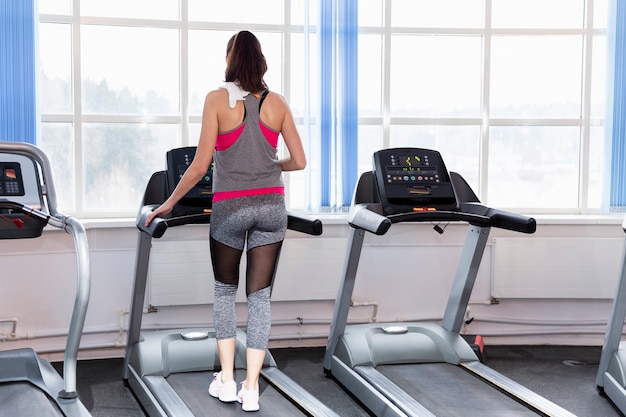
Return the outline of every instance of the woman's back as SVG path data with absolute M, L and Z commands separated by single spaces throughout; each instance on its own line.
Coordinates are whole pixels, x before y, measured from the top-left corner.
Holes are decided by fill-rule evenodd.
M 230 131 L 240 126 L 243 121 L 245 112 L 243 101 L 237 101 L 234 108 L 230 108 L 229 103 L 229 95 L 228 90 L 221 88 L 209 93 L 215 95 L 218 106 L 217 119 L 218 117 L 218 131 L 221 133 Z M 284 119 L 288 111 L 287 104 L 282 96 L 276 93 L 270 91 L 266 97 L 261 108 L 260 118 L 263 123 L 270 128 L 277 131 L 281 131 L 283 126 Z

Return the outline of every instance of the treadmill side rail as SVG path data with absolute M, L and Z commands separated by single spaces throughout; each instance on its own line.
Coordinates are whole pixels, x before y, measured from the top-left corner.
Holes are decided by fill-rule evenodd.
M 479 362 L 469 362 L 467 363 L 462 363 L 461 366 L 489 382 L 510 395 L 514 397 L 520 402 L 545 415 L 553 417 L 577 417 L 575 415 L 529 389 Z
M 604 386 L 603 388 L 604 392 L 611 400 L 620 410 L 626 410 L 626 391 L 622 385 L 616 381 L 614 377 L 608 372 L 605 372 L 603 376 L 604 378 Z
M 127 366 L 124 370 L 126 374 L 126 380 L 128 385 L 136 396 L 139 402 L 142 406 L 148 416 L 153 417 L 169 417 L 157 399 L 139 376 L 131 366 Z
M 338 414 L 321 402 L 315 397 L 306 391 L 299 385 L 276 367 L 263 367 L 261 373 L 268 381 L 272 385 L 287 396 L 302 409 L 310 413 L 314 412 L 314 414 L 309 414 L 315 417 L 339 417 Z
M 378 417 L 408 417 L 408 415 L 389 399 L 376 389 L 366 382 L 364 378 L 344 363 L 337 356 L 332 356 L 329 360 L 328 370 L 332 368 L 332 375 L 345 386 L 349 385 L 354 396 L 358 398 L 368 409 Z M 432 413 L 422 415 L 417 417 L 432 417 Z
M 355 368 L 356 372 L 367 380 L 371 384 L 377 387 L 382 394 L 389 399 L 410 416 L 427 417 L 436 417 L 432 413 L 416 400 L 401 389 L 394 383 L 372 367 L 368 366 L 357 366 Z
M 172 388 L 170 384 L 162 376 L 154 375 L 148 375 L 143 378 L 144 383 L 150 388 L 150 392 L 158 392 L 159 396 L 157 399 L 160 405 L 165 408 L 168 416 L 185 417 L 194 417 L 194 416 L 185 403 L 180 397 Z

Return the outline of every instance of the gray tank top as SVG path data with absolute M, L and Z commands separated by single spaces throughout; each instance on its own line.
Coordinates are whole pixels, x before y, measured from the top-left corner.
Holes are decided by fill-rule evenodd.
M 282 174 L 282 168 L 278 162 L 277 149 L 266 138 L 261 129 L 259 115 L 263 97 L 257 98 L 254 94 L 249 94 L 244 98 L 245 112 L 243 124 L 233 131 L 218 134 L 218 144 L 222 136 L 226 137 L 241 129 L 239 136 L 232 144 L 225 149 L 219 151 L 215 149 L 214 156 L 213 193 L 283 187 Z

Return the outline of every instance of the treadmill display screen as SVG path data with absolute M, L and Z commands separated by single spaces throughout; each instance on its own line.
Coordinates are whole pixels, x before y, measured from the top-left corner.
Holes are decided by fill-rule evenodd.
M 172 192 L 192 162 L 195 156 L 196 147 L 188 147 L 184 148 L 179 148 L 171 150 L 167 153 L 168 181 L 168 194 Z M 197 200 L 202 205 L 207 204 L 201 200 L 212 197 L 212 165 L 207 172 L 191 190 L 184 196 L 182 200 Z
M 437 165 L 431 165 L 429 161 L 428 155 L 401 155 L 399 156 L 391 155 L 390 160 L 390 165 L 385 166 L 386 179 L 388 183 L 418 184 L 427 182 L 436 183 L 440 182 L 440 175 Z
M 380 197 L 384 212 L 388 214 L 416 211 L 450 210 L 456 207 L 456 201 L 449 174 L 439 152 L 433 150 L 418 148 L 397 148 L 378 151 L 374 155 L 374 169 Z
M 202 177 L 198 183 L 189 193 L 186 197 L 201 197 L 205 195 L 212 195 L 212 178 L 210 170 Z M 177 166 L 178 176 L 177 174 L 178 183 L 186 171 L 189 166 L 190 162 L 189 160 L 189 164 L 181 165 Z
M 207 212 L 212 206 L 213 189 L 212 191 L 213 179 L 212 175 L 213 169 L 211 165 L 206 173 L 199 181 L 178 203 L 173 211 L 175 215 L 189 214 Z M 196 147 L 185 147 L 170 150 L 166 155 L 167 163 L 167 193 L 171 194 L 194 159 L 196 151 Z
M 19 163 L 11 162 L 0 162 L 0 197 L 17 196 L 24 196 L 25 193 L 24 188 L 21 171 Z

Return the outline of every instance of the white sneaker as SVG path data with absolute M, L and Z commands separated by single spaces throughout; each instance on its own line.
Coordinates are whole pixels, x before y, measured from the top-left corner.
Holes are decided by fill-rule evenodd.
M 236 390 L 237 386 L 234 380 L 226 382 L 222 382 L 221 372 L 217 373 L 214 373 L 214 379 L 211 383 L 208 390 L 209 395 L 218 399 L 223 402 L 234 402 L 238 400 L 238 398 Z
M 244 383 L 242 382 L 242 387 L 237 395 L 238 399 L 237 397 L 238 402 L 242 404 L 242 411 L 258 411 L 260 407 L 259 406 L 259 391 L 255 390 L 246 390 L 243 386 Z

